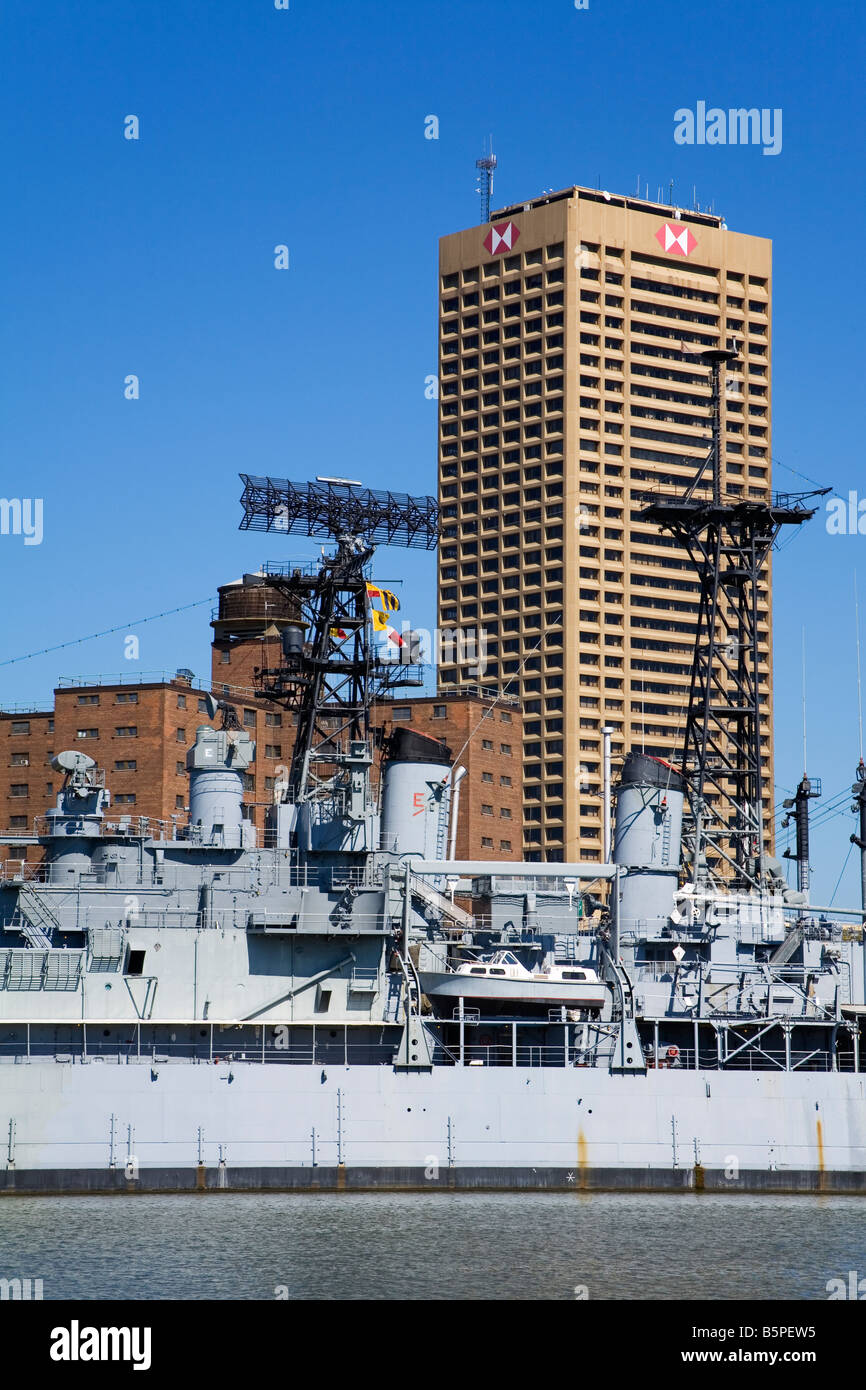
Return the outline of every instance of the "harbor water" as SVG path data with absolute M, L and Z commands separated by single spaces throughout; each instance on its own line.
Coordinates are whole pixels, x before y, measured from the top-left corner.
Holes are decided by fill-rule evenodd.
M 455 1300 L 827 1300 L 830 1280 L 866 1276 L 866 1202 L 861 1198 L 582 1194 L 319 1194 L 303 1195 L 233 1195 L 10 1198 L 0 1202 L 0 1279 L 40 1279 L 43 1300 Z

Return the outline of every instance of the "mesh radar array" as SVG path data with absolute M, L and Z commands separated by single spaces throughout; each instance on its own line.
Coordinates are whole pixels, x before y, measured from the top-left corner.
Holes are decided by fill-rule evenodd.
M 377 543 L 432 550 L 438 541 L 439 509 L 436 499 L 368 489 L 350 480 L 323 478 L 302 484 L 242 474 L 244 516 L 239 528 L 331 539 L 338 547 L 315 567 L 268 563 L 263 568 L 268 584 L 286 593 L 297 618 L 282 631 L 282 664 L 256 672 L 260 695 L 296 713 L 298 732 L 282 798 L 295 803 L 325 802 L 343 821 L 349 843 L 352 825 L 363 819 L 370 800 L 369 771 L 372 761 L 371 706 L 397 688 L 423 684 L 416 669 L 422 658 L 416 637 L 403 626 L 402 635 L 388 627 L 381 592 L 367 576 Z M 377 648 L 373 632 L 381 633 L 383 641 Z
M 363 536 L 372 545 L 384 544 L 431 550 L 437 546 L 439 526 L 439 508 L 435 498 L 366 489 L 359 484 L 340 479 L 321 479 L 305 483 L 240 474 L 244 489 L 241 499 L 245 514 L 239 528 L 338 539 L 345 535 Z

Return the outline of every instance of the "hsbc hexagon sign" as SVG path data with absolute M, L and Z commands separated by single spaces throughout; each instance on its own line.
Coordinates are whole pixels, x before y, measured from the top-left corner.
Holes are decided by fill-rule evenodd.
M 687 257 L 697 245 L 696 239 L 688 228 L 677 223 L 666 223 L 656 231 L 655 236 L 663 250 L 669 254 Z
M 486 250 L 494 255 L 502 254 L 511 250 L 519 238 L 520 232 L 514 221 L 506 221 L 492 225 L 483 243 Z

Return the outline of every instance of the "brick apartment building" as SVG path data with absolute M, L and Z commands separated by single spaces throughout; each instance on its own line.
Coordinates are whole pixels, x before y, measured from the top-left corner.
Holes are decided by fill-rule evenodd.
M 210 724 L 205 697 L 209 690 L 195 683 L 190 671 L 178 671 L 174 676 L 152 681 L 129 678 L 97 683 L 65 684 L 54 690 L 54 709 L 0 712 L 0 863 L 11 858 L 38 862 L 41 848 L 4 845 L 3 833 L 27 834 L 55 800 L 63 777 L 51 768 L 51 756 L 64 749 L 82 750 L 105 772 L 114 816 L 146 817 L 167 827 L 185 824 L 189 799 L 185 755 L 200 724 Z M 406 723 L 444 739 L 468 773 L 462 782 L 457 853 L 472 858 L 519 858 L 522 805 L 520 709 L 515 700 L 493 702 L 477 689 L 463 688 L 456 692 L 380 704 L 373 709 L 373 726 Z M 241 723 L 257 744 L 256 761 L 244 779 L 247 812 L 261 831 L 265 812 L 291 758 L 296 716 L 256 696 L 256 668 L 280 665 L 280 630 L 294 618 L 284 595 L 262 583 L 258 576 L 245 576 L 246 582 L 222 586 L 213 620 L 211 693 L 234 704 Z

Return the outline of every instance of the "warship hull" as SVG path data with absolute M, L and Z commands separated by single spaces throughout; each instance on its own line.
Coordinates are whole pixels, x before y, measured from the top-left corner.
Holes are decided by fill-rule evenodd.
M 0 1065 L 0 1113 L 8 1143 L 0 1180 L 3 1194 L 124 1191 L 433 1188 L 866 1192 L 866 1076 L 847 1074 L 651 1070 L 644 1074 L 612 1074 L 591 1068 L 438 1067 L 420 1074 L 385 1067 L 255 1064 L 60 1063 L 41 1059 Z

